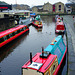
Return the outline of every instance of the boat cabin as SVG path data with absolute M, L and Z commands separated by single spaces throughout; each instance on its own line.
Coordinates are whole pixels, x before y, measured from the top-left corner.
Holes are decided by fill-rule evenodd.
M 65 43 L 64 43 L 61 35 L 60 35 L 54 39 L 50 44 L 51 45 L 48 45 L 46 49 L 43 50 L 46 51 L 47 51 L 54 55 L 57 55 L 58 60 L 58 64 L 60 64 L 61 61 L 66 49 Z
M 34 23 L 37 25 L 42 25 L 42 21 L 35 21 Z
M 40 21 L 41 19 L 40 15 L 38 15 L 35 17 L 35 21 L 36 20 Z
M 56 24 L 55 31 L 57 33 L 64 33 L 65 31 L 65 26 L 64 25 L 58 24 L 57 26 Z
M 19 36 L 26 31 L 30 30 L 29 29 L 26 25 L 19 25 L 19 26 L 12 28 L 9 29 L 4 31 L 0 32 L 0 47 L 4 46 L 6 44 Z
M 53 74 L 55 71 L 58 65 L 57 56 L 55 55 L 50 54 L 46 52 L 46 54 L 45 52 L 42 58 L 41 53 L 37 53 L 32 59 L 32 62 L 28 61 L 27 63 L 22 66 L 22 75 L 53 75 Z

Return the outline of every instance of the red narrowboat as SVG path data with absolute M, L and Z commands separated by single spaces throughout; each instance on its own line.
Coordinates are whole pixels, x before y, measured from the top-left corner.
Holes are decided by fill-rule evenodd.
M 0 48 L 7 44 L 8 43 L 21 35 L 26 32 L 30 30 L 29 29 L 26 25 L 19 25 L 19 26 L 12 28 L 9 29 L 4 31 L 0 32 Z
M 64 33 L 65 31 L 65 26 L 63 22 L 63 21 L 60 20 L 59 22 L 56 22 L 55 31 L 55 33 Z

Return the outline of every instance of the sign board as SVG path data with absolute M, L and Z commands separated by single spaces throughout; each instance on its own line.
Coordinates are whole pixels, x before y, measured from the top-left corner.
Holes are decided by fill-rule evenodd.
M 7 9 L 12 10 L 12 5 L 0 5 L 0 10 L 9 10 Z

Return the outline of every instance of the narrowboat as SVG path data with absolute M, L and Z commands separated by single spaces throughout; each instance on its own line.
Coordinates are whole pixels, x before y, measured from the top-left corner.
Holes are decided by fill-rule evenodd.
M 33 26 L 37 27 L 38 28 L 42 28 L 43 27 L 42 22 L 43 21 L 41 21 L 36 20 L 32 22 Z
M 19 25 L 19 26 L 12 28 L 9 29 L 4 31 L 0 32 L 0 49 L 2 47 L 11 41 L 18 37 L 24 33 L 25 33 L 30 30 L 29 29 L 26 25 Z
M 35 18 L 35 19 L 32 23 L 35 27 L 42 28 L 43 24 L 42 26 L 42 22 L 40 16 L 41 15 L 37 15 Z
M 61 35 L 60 35 L 54 39 L 47 47 L 46 49 L 42 48 L 42 52 L 38 53 L 36 53 L 34 57 L 32 57 L 32 53 L 30 53 L 30 60 L 27 61 L 22 67 L 22 75 L 58 75 L 58 73 L 61 67 L 61 65 L 63 61 L 67 51 L 67 47 L 65 43 L 64 44 L 63 39 Z
M 60 22 L 56 22 L 55 29 L 55 33 L 65 33 L 65 26 L 63 22 L 64 21 L 58 21 Z

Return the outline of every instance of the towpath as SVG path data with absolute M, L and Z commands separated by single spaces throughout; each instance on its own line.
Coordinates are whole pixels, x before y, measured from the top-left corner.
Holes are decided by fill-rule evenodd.
M 75 17 L 73 21 L 73 16 L 69 15 L 67 16 L 63 16 L 66 28 L 67 32 L 68 46 L 68 75 L 75 75 L 75 29 L 74 25 L 75 21 Z

